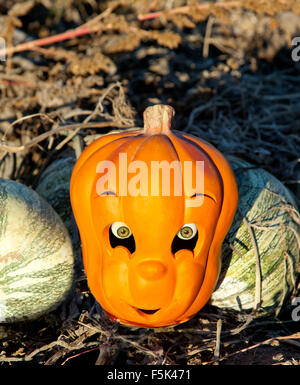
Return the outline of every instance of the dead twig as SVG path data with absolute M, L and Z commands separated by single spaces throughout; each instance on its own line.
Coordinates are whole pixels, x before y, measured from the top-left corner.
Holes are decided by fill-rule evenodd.
M 16 53 L 25 51 L 34 50 L 38 47 L 40 47 L 64 41 L 89 34 L 91 34 L 99 31 L 99 25 L 96 24 L 102 19 L 110 14 L 119 4 L 116 3 L 108 8 L 103 12 L 87 22 L 80 26 L 74 29 L 52 36 L 44 38 L 38 39 L 20 44 L 16 46 L 12 46 L 0 49 L 0 57 L 5 55 L 10 56 Z
M 64 126 L 60 126 L 46 132 L 36 137 L 23 145 L 19 146 L 12 146 L 1 143 L 0 146 L 0 151 L 3 151 L 11 153 L 15 153 L 23 151 L 37 144 L 46 139 L 50 136 L 58 133 L 65 130 L 75 130 L 79 131 L 80 129 L 95 128 L 104 128 L 108 127 L 125 128 L 130 128 L 130 126 L 122 125 L 115 122 L 98 122 L 96 123 L 85 123 L 73 124 Z
M 272 337 L 268 339 L 253 345 L 249 347 L 246 347 L 235 352 L 229 354 L 225 356 L 218 359 L 218 361 L 222 361 L 229 358 L 241 353 L 243 353 L 261 346 L 264 345 L 268 345 L 275 341 L 285 341 L 285 342 L 289 341 L 298 342 L 293 340 L 298 339 L 300 339 L 300 334 L 298 331 L 297 333 L 287 336 L 282 336 Z M 210 361 L 201 363 L 204 365 L 211 364 L 215 362 L 214 360 Z
M 197 10 L 205 10 L 209 9 L 213 7 L 220 8 L 226 8 L 241 7 L 241 3 L 238 1 L 226 1 L 228 2 L 210 3 L 206 3 L 200 4 L 196 6 Z M 165 14 L 166 11 L 156 11 L 158 12 L 154 12 L 141 15 L 138 16 L 138 20 L 142 21 L 147 20 L 158 18 Z M 167 11 L 167 13 L 172 15 L 177 14 L 189 14 L 190 12 L 191 7 L 189 6 L 181 6 L 183 7 L 178 7 L 174 8 L 169 11 Z
M 221 317 L 217 322 L 216 342 L 215 350 L 214 351 L 214 359 L 217 360 L 220 358 L 220 353 L 221 337 L 222 321 Z M 215 362 L 218 363 L 218 362 L 219 361 Z
M 215 20 L 213 16 L 210 16 L 207 22 L 205 34 L 203 48 L 203 57 L 207 58 L 209 53 L 209 48 L 211 40 L 211 34 L 213 25 Z

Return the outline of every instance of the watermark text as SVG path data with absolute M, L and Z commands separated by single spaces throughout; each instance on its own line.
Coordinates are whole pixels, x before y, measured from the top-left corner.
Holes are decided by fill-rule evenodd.
M 105 160 L 98 163 L 96 169 L 96 173 L 102 175 L 97 179 L 96 188 L 97 194 L 100 196 L 112 195 L 125 196 L 181 196 L 185 195 L 187 197 L 186 202 L 186 207 L 198 207 L 203 204 L 204 196 L 204 161 L 182 161 L 176 160 L 169 162 L 166 160 L 145 162 L 141 160 L 135 160 L 128 163 L 127 153 L 120 153 L 117 167 L 113 161 Z

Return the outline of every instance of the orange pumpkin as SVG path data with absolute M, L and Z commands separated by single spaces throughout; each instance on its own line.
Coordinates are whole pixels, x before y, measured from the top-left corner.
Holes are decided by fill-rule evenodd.
M 174 112 L 172 106 L 156 105 L 147 108 L 144 113 L 144 130 L 122 132 L 105 135 L 88 146 L 77 161 L 72 174 L 70 190 L 72 208 L 79 230 L 82 243 L 83 260 L 90 290 L 110 317 L 125 324 L 148 327 L 160 327 L 185 322 L 195 315 L 208 301 L 213 291 L 219 275 L 221 262 L 220 257 L 221 244 L 230 226 L 237 207 L 238 196 L 236 183 L 230 165 L 219 151 L 203 140 L 180 131 L 171 130 L 171 122 Z M 169 165 L 169 176 L 161 170 L 163 165 Z M 152 171 L 157 165 L 161 166 L 157 175 Z M 196 166 L 190 173 L 185 165 Z M 203 182 L 197 188 L 197 178 Z M 127 164 L 120 163 L 120 159 L 126 160 Z M 162 186 L 167 180 L 166 189 Z M 186 183 L 185 176 L 190 178 Z

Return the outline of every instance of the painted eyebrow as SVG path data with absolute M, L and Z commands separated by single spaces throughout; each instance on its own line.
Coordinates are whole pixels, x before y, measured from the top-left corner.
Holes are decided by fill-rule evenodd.
M 196 193 L 189 197 L 192 199 L 192 198 L 196 198 L 198 196 L 205 196 L 211 199 L 216 203 L 216 201 L 215 197 L 211 196 L 207 194 L 197 193 Z M 103 192 L 98 196 L 117 196 L 116 192 L 108 190 Z
M 103 192 L 98 196 L 117 196 L 116 192 L 108 190 Z
M 198 196 L 205 196 L 211 199 L 216 203 L 216 199 L 213 197 L 207 194 L 197 193 L 193 194 L 190 198 L 194 198 Z M 101 196 L 117 196 L 116 192 L 112 191 L 107 190 L 109 191 L 104 191 L 104 192 L 99 195 Z
M 207 194 L 199 193 L 196 192 L 196 193 L 189 197 L 192 198 L 196 198 L 198 196 L 205 196 L 211 199 L 216 203 L 217 203 L 216 200 L 217 199 L 213 196 Z

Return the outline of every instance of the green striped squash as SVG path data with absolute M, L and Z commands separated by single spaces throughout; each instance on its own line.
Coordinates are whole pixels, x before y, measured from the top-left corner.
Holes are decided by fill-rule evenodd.
M 71 174 L 76 161 L 74 157 L 67 156 L 56 160 L 42 173 L 37 186 L 35 190 L 56 210 L 71 234 L 74 236 L 74 230 L 71 205 L 70 204 L 69 190 Z
M 76 158 L 71 156 L 66 156 L 54 161 L 42 174 L 37 185 L 36 190 L 40 196 L 44 198 L 56 211 L 63 221 L 70 234 L 74 248 L 74 252 L 77 256 L 76 262 L 78 262 L 81 249 L 80 251 L 81 244 L 76 224 L 73 215 L 70 200 L 70 195 L 69 190 L 72 171 L 76 161 Z
M 66 299 L 72 287 L 74 272 L 74 258 L 71 241 L 68 232 L 61 219 L 50 205 L 34 191 L 28 187 L 14 181 L 0 178 L 0 322 L 10 322 L 34 319 L 54 309 Z
M 231 227 L 223 244 L 222 255 L 222 269 L 218 285 L 211 298 L 211 304 L 218 307 L 239 310 L 249 310 L 259 308 L 268 313 L 280 310 L 283 304 L 293 291 L 298 276 L 297 269 L 299 262 L 299 216 L 294 199 L 288 189 L 272 175 L 263 169 L 257 168 L 246 162 L 235 158 L 229 158 L 237 181 L 239 193 L 239 202 L 237 211 Z

